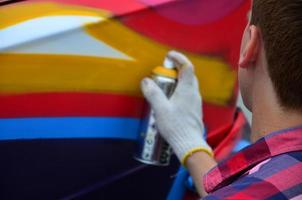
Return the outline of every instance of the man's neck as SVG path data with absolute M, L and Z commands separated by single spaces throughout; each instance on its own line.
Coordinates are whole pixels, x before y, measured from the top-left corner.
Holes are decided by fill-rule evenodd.
M 271 84 L 262 85 L 262 89 L 260 89 L 260 93 L 254 94 L 253 105 L 252 129 L 252 141 L 255 141 L 266 135 L 275 131 L 281 130 L 297 126 L 302 125 L 302 113 L 297 111 L 288 109 L 281 107 L 278 101 Z
M 255 141 L 266 135 L 275 131 L 281 130 L 285 129 L 302 125 L 302 117 L 300 113 L 297 113 L 289 111 L 273 111 L 268 108 L 263 108 L 261 111 L 260 109 L 253 113 L 252 124 L 252 141 Z

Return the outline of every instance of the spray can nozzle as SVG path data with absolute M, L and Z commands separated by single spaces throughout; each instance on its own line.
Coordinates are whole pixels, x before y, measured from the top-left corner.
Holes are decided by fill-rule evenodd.
M 170 69 L 175 69 L 176 68 L 173 61 L 170 59 L 166 57 L 164 60 L 163 65 L 165 68 Z

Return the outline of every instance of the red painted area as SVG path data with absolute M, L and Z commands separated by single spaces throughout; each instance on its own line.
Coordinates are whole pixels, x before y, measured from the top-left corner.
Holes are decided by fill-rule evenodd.
M 53 93 L 31 94 L 0 96 L 0 118 L 32 117 L 66 117 L 75 116 L 83 117 L 87 116 L 94 117 L 92 116 L 115 117 L 126 117 L 141 118 L 144 101 L 142 98 L 119 95 L 109 94 L 83 93 L 69 93 Z
M 218 129 L 211 131 L 209 136 L 208 137 L 208 141 L 212 146 L 215 150 L 214 151 L 217 160 L 221 160 L 225 158 L 232 153 L 234 147 L 237 143 L 242 137 L 244 127 L 247 123 L 246 119 L 243 113 L 241 112 L 237 112 L 234 118 L 232 118 L 232 123 L 230 124 L 226 124 L 226 126 L 219 129 Z
M 82 116 L 80 117 L 89 116 L 118 117 L 127 117 L 140 118 L 143 113 L 144 100 L 142 97 L 138 97 L 114 94 L 84 93 L 79 93 L 65 92 L 63 93 L 41 93 L 12 95 L 4 95 L 0 96 L 0 118 L 31 117 L 55 117 Z M 206 122 L 208 131 L 212 132 L 213 130 L 217 130 L 217 127 L 224 127 L 232 124 L 234 115 L 232 107 L 222 107 L 204 103 L 203 107 L 205 113 L 204 120 Z M 217 116 L 221 116 L 218 119 Z
M 205 55 L 217 55 L 223 57 L 235 69 L 237 68 L 237 64 L 240 46 L 242 32 L 247 22 L 246 14 L 250 7 L 250 1 L 244 1 L 238 8 L 224 17 L 217 20 L 211 23 L 190 25 L 182 23 L 162 15 L 155 9 L 148 9 L 133 13 L 130 15 L 124 16 L 120 19 L 124 24 L 136 31 L 153 39 L 159 42 L 170 46 L 177 49 Z M 186 15 L 196 16 L 194 12 L 198 12 L 198 8 Z
M 207 126 L 207 131 L 209 132 L 213 132 L 213 131 L 221 128 L 222 127 L 223 128 L 233 123 L 233 122 L 235 111 L 234 107 L 228 106 L 220 106 L 204 102 L 203 105 L 203 109 L 204 115 L 203 120 L 206 122 Z

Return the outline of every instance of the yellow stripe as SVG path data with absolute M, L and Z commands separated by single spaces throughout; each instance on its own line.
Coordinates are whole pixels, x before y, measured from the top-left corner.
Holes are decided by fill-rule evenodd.
M 36 92 L 59 91 L 78 91 L 113 92 L 135 95 L 140 94 L 139 84 L 142 78 L 150 74 L 155 64 L 153 61 L 146 65 L 139 65 L 141 63 L 122 60 L 110 59 L 100 59 L 92 57 L 49 55 L 31 55 L 9 54 L 2 54 L 0 57 L 0 93 L 19 93 Z M 231 84 L 233 80 L 222 76 L 224 72 L 215 74 L 211 67 L 215 68 L 215 61 L 203 60 L 198 61 L 210 68 L 196 68 L 197 75 L 199 79 L 204 99 L 206 101 L 219 104 L 226 104 L 232 89 Z
M 92 57 L 49 55 L 44 55 L 0 54 L 0 93 L 21 93 L 34 92 L 57 91 L 106 91 L 130 94 L 138 94 L 140 78 L 149 74 L 149 70 L 142 68 L 144 70 L 140 70 L 138 65 L 131 67 L 132 63 L 128 61 L 111 59 L 99 59 Z

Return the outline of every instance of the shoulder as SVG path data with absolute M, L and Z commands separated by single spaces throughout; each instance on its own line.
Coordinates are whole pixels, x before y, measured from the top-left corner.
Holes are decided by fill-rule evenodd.
M 279 155 L 271 158 L 255 166 L 243 175 L 240 177 L 230 181 L 230 184 L 216 191 L 205 198 L 207 200 L 213 199 L 218 200 L 227 198 L 230 199 L 291 199 L 300 195 L 302 196 L 302 152 L 300 151 L 298 152 L 292 152 L 284 154 Z

